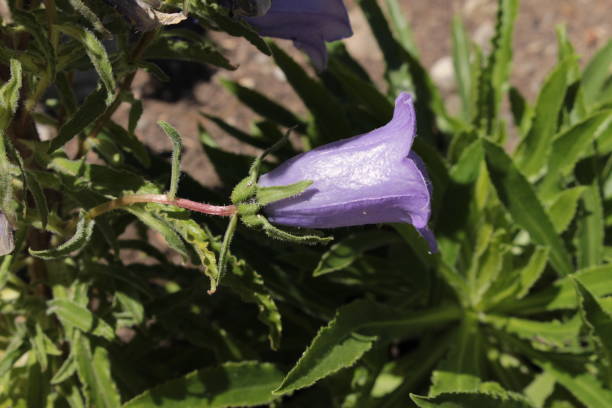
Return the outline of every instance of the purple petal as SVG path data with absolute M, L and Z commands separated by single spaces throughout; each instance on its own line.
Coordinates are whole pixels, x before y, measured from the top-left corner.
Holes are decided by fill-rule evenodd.
M 404 93 L 397 97 L 393 119 L 386 125 L 371 132 L 329 144 L 299 155 L 287 161 L 272 171 L 260 177 L 259 186 L 275 186 L 292 184 L 304 180 L 310 180 L 314 183 L 300 195 L 270 204 L 263 209 L 271 222 L 284 225 L 315 228 L 328 228 L 390 222 L 404 222 L 413 224 L 435 249 L 435 241 L 427 229 L 430 214 L 431 186 L 422 160 L 410 150 L 415 134 L 415 114 L 411 96 Z
M 327 63 L 327 54 L 325 42 L 335 41 L 344 38 L 350 37 L 352 33 L 347 11 L 342 0 L 274 0 L 270 9 L 265 16 L 245 19 L 258 30 L 261 35 L 285 39 L 294 40 L 294 45 L 307 53 L 318 70 L 324 69 Z

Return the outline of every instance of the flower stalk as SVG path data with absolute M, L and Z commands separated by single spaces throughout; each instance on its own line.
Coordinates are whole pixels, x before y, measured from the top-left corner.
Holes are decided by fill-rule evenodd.
M 174 206 L 209 215 L 222 216 L 231 216 L 237 213 L 235 205 L 221 206 L 212 205 L 181 198 L 170 199 L 167 195 L 159 194 L 140 194 L 138 195 L 130 195 L 121 197 L 104 203 L 93 208 L 88 211 L 88 217 L 94 218 L 113 210 L 139 203 L 154 203 Z

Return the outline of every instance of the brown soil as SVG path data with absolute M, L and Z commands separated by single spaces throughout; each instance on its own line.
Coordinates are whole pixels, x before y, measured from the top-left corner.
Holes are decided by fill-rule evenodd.
M 238 152 L 246 148 L 225 135 L 210 122 L 200 116 L 199 111 L 222 117 L 229 123 L 247 131 L 256 115 L 241 105 L 218 84 L 218 78 L 229 78 L 259 90 L 293 110 L 304 113 L 304 108 L 288 86 L 282 74 L 270 59 L 243 40 L 214 33 L 214 39 L 233 63 L 240 66 L 236 71 L 217 71 L 210 81 L 197 84 L 192 97 L 171 103 L 145 98 L 145 113 L 138 126 L 137 134 L 156 151 L 170 150 L 170 143 L 155 124 L 159 120 L 165 120 L 176 126 L 185 138 L 185 151 L 183 168 L 199 181 L 210 186 L 219 186 L 220 182 L 199 144 L 197 137 L 197 124 L 203 124 L 224 148 Z M 612 37 L 612 0 L 522 0 L 515 36 L 515 56 L 511 81 L 532 101 L 543 79 L 554 64 L 556 57 L 555 25 L 564 24 L 578 53 L 583 56 L 583 63 Z M 460 14 L 475 42 L 486 47 L 494 29 L 494 20 L 497 0 L 399 0 L 412 24 L 415 39 L 423 62 L 443 91 L 451 108 L 456 98 L 449 57 L 451 48 L 450 24 L 453 14 Z M 346 42 L 349 50 L 368 70 L 373 77 L 382 84 L 383 63 L 365 20 L 353 0 L 345 0 L 348 6 L 355 35 Z M 148 78 L 141 74 L 135 84 L 136 93 L 146 93 Z M 281 44 L 301 61 L 305 61 L 304 56 L 292 48 L 288 41 Z M 117 113 L 119 117 L 126 117 L 126 108 Z

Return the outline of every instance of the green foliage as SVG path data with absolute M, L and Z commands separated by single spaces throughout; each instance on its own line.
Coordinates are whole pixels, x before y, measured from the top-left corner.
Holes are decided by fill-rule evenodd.
M 612 47 L 610 41 L 582 68 L 565 30 L 558 29 L 559 59 L 534 101 L 527 101 L 510 82 L 517 0 L 500 0 L 489 54 L 474 44 L 458 16 L 452 25 L 453 63 L 461 107 L 456 117 L 447 110 L 442 96 L 419 59 L 409 23 L 395 0 L 357 2 L 386 61 L 383 90 L 341 43 L 330 44 L 328 70 L 314 75 L 273 42 L 266 41 L 215 1 L 162 1 L 156 13 L 188 12 L 203 28 L 220 30 L 246 40 L 276 63 L 309 112 L 297 114 L 258 90 L 223 79 L 225 89 L 259 116 L 248 130 L 239 129 L 220 117 L 201 113 L 231 137 L 265 152 L 256 157 L 226 153 L 200 125 L 199 141 L 225 184 L 225 190 L 211 190 L 180 171 L 180 134 L 164 121 L 159 124 L 173 142 L 172 158 L 152 152 L 136 138 L 138 122 L 146 106 L 129 88 L 138 68 L 172 81 L 154 61 L 165 59 L 236 69 L 207 35 L 185 28 L 154 26 L 142 33 L 131 26 L 131 18 L 105 1 L 53 0 L 41 2 L 7 1 L 13 20 L 1 22 L 0 69 L 0 211 L 7 217 L 0 232 L 15 245 L 0 261 L 0 407 L 235 407 L 239 406 L 304 407 L 608 407 L 612 396 L 612 263 L 612 99 Z M 315 231 L 281 229 L 263 217 L 265 204 L 300 194 L 312 184 L 309 180 L 283 187 L 257 187 L 258 175 L 303 150 L 368 131 L 386 123 L 392 115 L 393 99 L 402 90 L 415 94 L 418 134 L 413 150 L 424 159 L 433 185 L 432 228 L 441 249 L 432 255 L 418 232 L 407 223 L 333 230 L 335 242 Z M 231 202 L 228 220 L 202 215 L 171 205 L 176 197 L 216 203 Z M 96 76 L 97 87 L 86 96 L 76 91 L 75 74 L 85 69 Z M 279 143 L 285 127 L 295 130 L 301 143 Z M 127 125 L 112 117 L 122 103 L 130 109 Z M 43 142 L 36 131 L 45 125 L 58 135 Z

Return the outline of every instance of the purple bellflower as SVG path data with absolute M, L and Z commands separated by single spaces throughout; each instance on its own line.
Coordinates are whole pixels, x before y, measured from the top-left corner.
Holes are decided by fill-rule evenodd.
M 431 210 L 432 189 L 423 161 L 411 149 L 416 132 L 415 113 L 412 98 L 409 94 L 403 93 L 396 99 L 393 119 L 384 126 L 367 133 L 325 145 L 299 155 L 285 162 L 272 171 L 259 177 L 258 185 L 262 187 L 289 185 L 305 180 L 314 182 L 299 195 L 268 204 L 263 210 L 270 222 L 282 225 L 311 228 L 330 228 L 370 224 L 399 222 L 412 224 L 428 242 L 432 253 L 437 250 L 436 241 L 428 226 Z
M 256 28 L 261 35 L 292 40 L 295 46 L 308 54 L 317 70 L 323 70 L 327 64 L 327 53 L 325 43 L 346 38 L 352 36 L 352 31 L 347 11 L 342 0 L 273 0 L 270 8 L 264 16 L 245 18 L 248 22 Z

